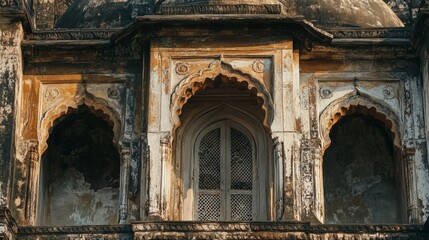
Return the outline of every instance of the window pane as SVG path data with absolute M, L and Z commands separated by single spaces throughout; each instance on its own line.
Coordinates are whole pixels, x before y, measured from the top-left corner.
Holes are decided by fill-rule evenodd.
M 220 189 L 220 159 L 221 161 L 220 152 L 220 128 L 208 132 L 202 139 L 200 144 L 198 153 L 199 157 L 199 189 L 208 190 L 216 190 Z
M 203 221 L 219 221 L 220 219 L 220 196 L 217 194 L 199 194 L 198 199 L 198 220 Z
M 239 131 L 235 129 L 231 128 L 231 189 L 236 190 L 252 190 L 253 170 L 253 166 L 252 147 L 250 142 L 248 138 L 244 134 Z
M 237 194 L 233 194 L 232 196 L 231 194 L 231 220 L 234 221 L 251 221 L 252 219 L 252 195 Z

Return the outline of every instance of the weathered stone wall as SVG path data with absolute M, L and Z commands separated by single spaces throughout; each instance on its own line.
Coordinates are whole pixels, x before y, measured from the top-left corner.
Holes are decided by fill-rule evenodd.
M 349 42 L 347 47 L 338 46 L 313 48 L 311 52 L 302 54 L 300 63 L 301 67 L 301 99 L 310 99 L 301 108 L 309 110 L 310 117 L 303 116 L 303 124 L 308 124 L 311 128 L 303 128 L 303 134 L 308 135 L 316 130 L 316 134 L 321 134 L 322 154 L 330 144 L 329 134 L 331 128 L 339 119 L 353 111 L 353 106 L 365 106 L 372 111 L 365 111 L 370 115 L 382 121 L 387 119 L 394 137 L 394 144 L 400 149 L 408 149 L 400 155 L 403 155 L 404 168 L 409 174 L 403 177 L 401 182 L 407 186 L 406 201 L 408 205 L 403 207 L 407 209 L 414 209 L 409 217 L 408 222 L 422 222 L 426 218 L 429 207 L 429 198 L 427 190 L 422 186 L 428 184 L 429 176 L 425 153 L 426 155 L 422 92 L 418 89 L 422 89 L 419 66 L 411 52 L 399 46 L 393 51 L 392 46 L 374 46 L 363 49 Z M 320 120 L 320 126 L 314 126 L 315 120 L 310 119 Z M 322 165 L 313 159 L 312 166 Z M 321 190 L 315 189 L 314 195 Z M 314 114 L 312 108 L 317 109 Z M 314 181 L 320 181 L 318 177 Z
M 15 95 L 17 87 L 22 77 L 21 43 L 23 36 L 23 31 L 20 23 L 11 23 L 5 24 L 0 23 L 0 205 L 5 205 L 9 204 L 10 191 L 11 171 L 13 164 L 13 158 L 14 126 L 16 106 L 16 97 Z
M 81 105 L 85 105 L 96 115 L 100 117 L 112 126 L 114 136 L 112 141 L 120 158 L 120 168 L 114 174 L 118 178 L 115 186 L 116 190 L 106 195 L 116 204 L 110 204 L 110 212 L 114 212 L 112 218 L 87 220 L 81 219 L 74 222 L 76 224 L 93 223 L 104 224 L 130 221 L 139 219 L 141 155 L 140 149 L 141 135 L 144 120 L 141 105 L 137 106 L 135 102 L 142 102 L 142 51 L 140 47 L 128 43 L 111 48 L 110 44 L 102 40 L 95 40 L 86 45 L 75 45 L 71 48 L 67 45 L 54 47 L 42 45 L 34 47 L 27 39 L 23 54 L 26 61 L 24 72 L 23 84 L 20 89 L 19 102 L 20 110 L 16 121 L 19 126 L 16 130 L 17 142 L 17 157 L 13 190 L 13 205 L 12 212 L 22 226 L 42 223 L 37 209 L 44 200 L 39 187 L 39 178 L 41 183 L 48 171 L 41 163 L 44 159 L 44 155 L 49 147 L 48 140 L 58 119 L 77 110 Z M 68 212 L 63 219 L 72 218 L 79 215 L 79 208 Z M 86 203 L 82 200 L 79 204 L 83 207 Z M 88 204 L 97 206 L 96 201 Z M 67 43 L 73 45 L 73 40 Z M 101 178 L 101 174 L 94 174 Z

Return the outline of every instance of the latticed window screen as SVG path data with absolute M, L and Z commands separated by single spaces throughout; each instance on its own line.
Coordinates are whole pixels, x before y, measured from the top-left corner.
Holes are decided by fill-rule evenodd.
M 198 178 L 196 183 L 198 187 L 196 204 L 197 220 L 204 221 L 233 220 L 231 221 L 252 221 L 252 216 L 253 196 L 252 192 L 253 188 L 253 167 L 254 155 L 251 142 L 247 136 L 237 129 L 230 127 L 225 123 L 221 126 L 206 133 L 201 139 L 197 150 Z

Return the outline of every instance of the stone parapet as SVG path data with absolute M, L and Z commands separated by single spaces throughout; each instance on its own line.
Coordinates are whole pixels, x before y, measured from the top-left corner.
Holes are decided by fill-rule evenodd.
M 108 225 L 104 226 L 60 226 L 38 227 L 20 227 L 18 230 L 18 235 L 17 239 L 22 240 L 31 240 L 48 239 L 67 240 L 71 239 L 76 240 L 97 239 L 110 240 L 129 240 L 133 239 L 133 235 L 132 230 L 130 225 Z
M 422 225 L 314 225 L 309 223 L 291 222 L 254 222 L 250 223 L 228 222 L 140 222 L 129 225 L 103 226 L 75 226 L 29 227 L 18 227 L 18 234 L 16 239 L 21 240 L 28 240 L 51 239 L 61 240 L 78 239 L 129 240 L 133 239 L 137 240 L 150 239 L 294 239 L 307 240 L 350 239 L 378 239 L 382 240 L 386 239 L 406 239 L 427 240 L 427 228 Z
M 313 225 L 308 223 L 274 222 L 234 223 L 222 222 L 224 223 L 204 223 L 182 222 L 150 223 L 133 223 L 134 239 L 138 240 L 145 239 L 307 239 L 311 240 L 316 239 L 425 239 L 421 225 Z

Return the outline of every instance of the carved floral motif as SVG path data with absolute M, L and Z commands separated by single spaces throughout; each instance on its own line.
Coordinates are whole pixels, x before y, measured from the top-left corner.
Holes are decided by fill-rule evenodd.
M 110 99 L 114 99 L 116 100 L 120 98 L 120 91 L 119 87 L 115 86 L 113 86 L 109 88 L 108 87 L 107 94 Z
M 254 61 L 252 67 L 253 71 L 257 72 L 258 73 L 263 73 L 265 69 L 265 65 L 263 61 L 259 60 L 255 60 L 257 61 Z
M 394 87 L 390 85 L 387 85 L 383 90 L 383 94 L 385 99 L 394 99 L 392 98 L 396 97 L 396 95 Z
M 187 75 L 189 72 L 189 65 L 185 63 L 179 62 L 178 62 L 175 69 L 177 74 L 180 75 Z
M 48 88 L 45 92 L 45 97 L 46 101 L 51 101 L 55 99 L 60 95 L 60 91 L 56 88 Z

